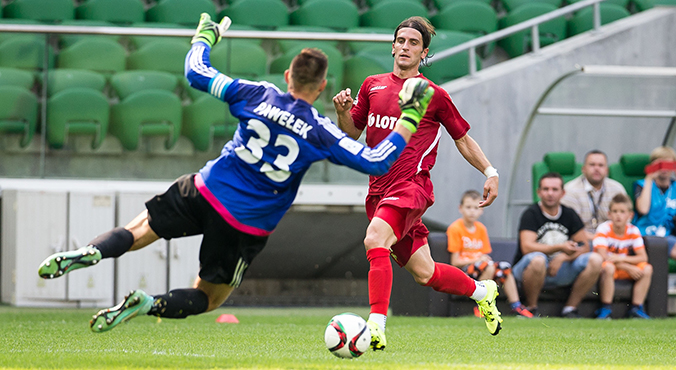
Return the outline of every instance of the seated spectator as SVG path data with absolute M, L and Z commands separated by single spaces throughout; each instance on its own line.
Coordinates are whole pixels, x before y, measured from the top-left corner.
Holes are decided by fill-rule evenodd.
M 587 240 L 592 240 L 598 226 L 602 223 L 608 220 L 608 209 L 611 199 L 617 194 L 626 194 L 624 187 L 618 182 L 612 179 L 608 178 L 608 167 L 606 154 L 598 150 L 591 150 L 585 156 L 582 171 L 582 175 L 568 182 L 564 186 L 565 194 L 561 202 L 564 205 L 573 209 L 580 217 L 584 223 Z
M 625 195 L 619 193 L 611 200 L 609 214 L 610 220 L 599 225 L 593 240 L 594 250 L 604 258 L 599 283 L 600 298 L 602 306 L 596 313 L 598 319 L 607 319 L 611 317 L 612 311 L 612 304 L 615 287 L 615 280 L 623 279 L 635 281 L 633 288 L 632 305 L 628 313 L 630 317 L 649 319 L 643 307 L 651 282 L 653 268 L 649 263 L 642 237 L 637 227 L 628 222 L 633 215 L 631 200 Z
M 533 316 L 519 300 L 517 285 L 511 273 L 511 263 L 504 261 L 494 262 L 488 254 L 492 251 L 486 227 L 478 219 L 483 213 L 483 208 L 478 207 L 483 196 L 474 190 L 468 190 L 462 195 L 459 210 L 462 216 L 451 224 L 447 229 L 448 243 L 448 250 L 451 254 L 451 264 L 460 268 L 471 277 L 476 280 L 492 279 L 502 286 L 512 310 L 516 315 L 530 318 Z M 475 314 L 479 314 L 478 309 L 475 309 Z
M 633 221 L 643 235 L 653 235 L 667 238 L 669 254 L 671 258 L 676 258 L 676 251 L 673 247 L 676 242 L 676 236 L 674 236 L 674 218 L 676 214 L 676 187 L 674 177 L 676 170 L 676 151 L 670 147 L 661 146 L 654 149 L 650 155 L 650 163 L 646 168 L 646 175 L 645 179 L 637 181 L 634 188 L 634 194 L 636 214 Z
M 597 281 L 601 270 L 602 258 L 599 254 L 589 251 L 588 241 L 582 220 L 572 209 L 561 205 L 560 201 L 564 194 L 562 177 L 557 173 L 550 172 L 540 177 L 537 192 L 541 201 L 530 206 L 523 212 L 519 226 L 518 247 L 513 268 L 514 279 L 522 285 L 528 309 L 535 315 L 537 311 L 538 301 L 542 289 L 567 286 L 572 286 L 571 292 L 561 313 L 563 317 L 575 318 L 580 317 L 576 308 L 587 293 Z

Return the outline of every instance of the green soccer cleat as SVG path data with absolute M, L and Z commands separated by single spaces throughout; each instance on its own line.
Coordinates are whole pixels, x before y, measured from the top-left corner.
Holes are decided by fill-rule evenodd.
M 107 331 L 126 321 L 139 315 L 147 314 L 153 306 L 153 297 L 140 290 L 136 290 L 130 292 L 121 303 L 111 308 L 102 310 L 95 314 L 90 322 L 90 327 L 93 332 L 99 333 Z
M 368 320 L 367 325 L 369 328 L 371 335 L 371 340 L 370 347 L 375 351 L 380 350 L 384 350 L 386 345 L 386 337 L 384 333 L 377 324 L 376 322 Z
M 92 246 L 87 246 L 77 250 L 57 253 L 50 256 L 40 264 L 38 272 L 39 276 L 45 279 L 51 279 L 59 277 L 73 270 L 86 267 L 97 264 L 102 259 L 101 252 L 96 248 Z
M 483 315 L 489 332 L 493 335 L 497 335 L 501 329 L 501 323 L 502 321 L 501 314 L 497 308 L 495 299 L 499 294 L 496 283 L 492 280 L 483 280 L 482 283 L 486 285 L 487 291 L 486 297 L 480 301 L 477 301 L 478 306 L 480 311 Z

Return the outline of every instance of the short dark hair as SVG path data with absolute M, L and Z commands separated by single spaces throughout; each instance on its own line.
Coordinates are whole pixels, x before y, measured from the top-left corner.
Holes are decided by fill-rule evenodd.
M 432 36 L 436 35 L 435 29 L 428 19 L 420 16 L 414 16 L 406 19 L 400 23 L 394 32 L 394 38 L 393 42 L 396 42 L 396 40 L 398 33 L 401 28 L 411 28 L 415 29 L 421 33 L 422 37 L 423 45 L 423 49 L 428 48 L 430 44 Z
M 463 204 L 465 199 L 468 198 L 476 200 L 478 200 L 482 199 L 482 197 L 480 193 L 478 191 L 474 190 L 467 190 L 462 194 L 460 204 L 461 205 Z
M 561 180 L 562 186 L 563 188 L 563 184 L 564 182 L 562 177 L 559 173 L 555 172 L 549 172 L 540 177 L 538 184 L 538 189 L 540 189 L 542 184 L 542 180 L 548 178 L 556 178 Z
M 633 209 L 633 205 L 631 199 L 626 195 L 622 193 L 617 193 L 611 200 L 609 206 L 609 210 L 611 209 L 614 204 L 626 204 L 629 210 L 632 211 Z
M 603 151 L 596 149 L 594 149 L 589 151 L 585 154 L 584 161 L 585 164 L 587 160 L 590 155 L 599 154 L 603 155 L 605 158 L 607 163 L 607 155 Z
M 300 53 L 293 58 L 290 68 L 291 72 L 291 76 L 295 89 L 304 89 L 309 86 L 321 83 L 325 78 L 328 67 L 328 58 L 324 52 L 316 48 L 303 48 Z

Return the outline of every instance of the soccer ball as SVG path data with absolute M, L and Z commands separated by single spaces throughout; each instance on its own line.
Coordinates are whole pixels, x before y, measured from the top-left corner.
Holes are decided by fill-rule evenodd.
M 357 315 L 352 313 L 343 313 L 333 317 L 329 322 L 326 328 L 324 337 L 327 349 L 337 357 L 350 359 L 359 357 L 369 348 L 371 339 L 370 331 L 364 319 Z

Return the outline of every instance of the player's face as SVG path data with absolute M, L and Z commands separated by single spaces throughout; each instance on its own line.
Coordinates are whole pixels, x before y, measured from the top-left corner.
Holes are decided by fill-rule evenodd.
M 477 221 L 479 217 L 483 214 L 483 209 L 479 207 L 479 200 L 468 197 L 463 199 L 463 203 L 459 206 L 459 210 L 464 219 L 468 221 L 473 222 Z
M 628 223 L 630 219 L 633 215 L 633 212 L 629 208 L 627 204 L 621 203 L 615 203 L 610 207 L 609 214 L 610 219 L 616 227 L 624 227 Z
M 394 42 L 392 51 L 394 56 L 395 63 L 400 69 L 404 70 L 417 69 L 423 58 L 427 56 L 428 50 L 423 48 L 422 34 L 414 28 L 405 28 L 400 29 Z
M 541 180 L 540 186 L 537 192 L 541 200 L 542 204 L 546 207 L 557 207 L 560 203 L 560 201 L 564 194 L 563 183 L 561 179 L 555 178 L 546 178 Z
M 602 154 L 589 154 L 586 159 L 582 169 L 582 172 L 589 183 L 594 186 L 599 186 L 603 181 L 608 174 L 608 170 L 606 157 Z

